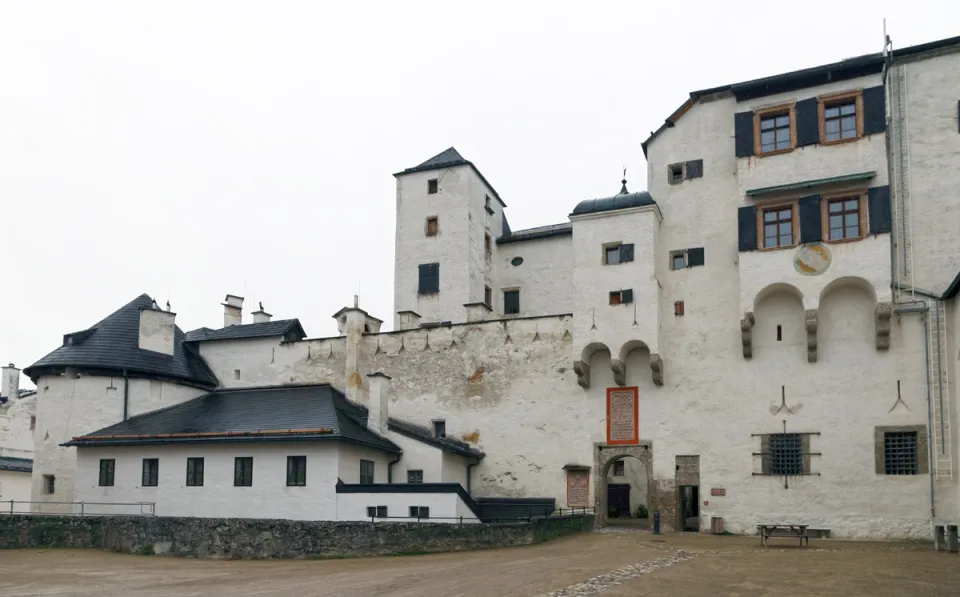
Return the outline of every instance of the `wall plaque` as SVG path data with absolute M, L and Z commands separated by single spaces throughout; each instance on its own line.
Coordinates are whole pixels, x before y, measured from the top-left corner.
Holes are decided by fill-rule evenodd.
M 628 387 L 626 388 L 607 388 L 607 443 L 612 445 L 623 444 L 639 444 L 638 415 L 638 387 Z
M 567 505 L 570 507 L 587 507 L 589 504 L 589 482 L 590 470 L 567 470 Z
M 725 496 L 726 492 L 725 488 L 711 488 L 711 495 L 714 496 Z

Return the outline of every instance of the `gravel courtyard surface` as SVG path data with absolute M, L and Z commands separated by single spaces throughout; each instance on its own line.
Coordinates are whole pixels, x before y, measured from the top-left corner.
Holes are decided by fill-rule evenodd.
M 815 596 L 880 597 L 960 596 L 960 555 L 933 552 L 929 546 L 882 543 L 847 543 L 834 540 L 816 541 L 803 550 L 782 539 L 764 550 L 756 538 L 699 536 L 682 534 L 655 536 L 643 531 L 610 529 L 528 547 L 439 555 L 340 560 L 218 561 L 123 555 L 87 550 L 0 550 L 0 594 L 21 597 L 43 596 L 112 597 L 287 596 L 566 597 L 654 595 L 667 597 L 719 595 L 761 597 Z

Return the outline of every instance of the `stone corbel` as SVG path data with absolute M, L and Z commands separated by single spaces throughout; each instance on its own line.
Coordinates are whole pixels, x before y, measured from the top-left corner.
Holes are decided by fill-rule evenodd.
M 659 354 L 651 354 L 649 359 L 653 382 L 657 386 L 663 386 L 663 361 Z
M 817 362 L 817 340 L 818 318 L 818 309 L 810 309 L 805 311 L 805 326 L 807 334 L 807 354 L 809 363 L 813 363 Z
M 625 364 L 618 359 L 612 358 L 611 361 L 611 367 L 613 374 L 615 384 L 622 387 L 626 385 Z
M 746 360 L 752 358 L 752 329 L 755 324 L 755 320 L 753 312 L 747 311 L 741 322 L 741 331 L 743 350 L 743 356 Z
M 893 305 L 889 302 L 881 302 L 876 305 L 875 311 L 876 331 L 876 350 L 887 350 L 890 346 L 891 319 L 893 311 Z
M 577 381 L 580 386 L 586 389 L 590 387 L 590 366 L 585 362 L 579 359 L 574 361 L 573 368 L 577 376 Z

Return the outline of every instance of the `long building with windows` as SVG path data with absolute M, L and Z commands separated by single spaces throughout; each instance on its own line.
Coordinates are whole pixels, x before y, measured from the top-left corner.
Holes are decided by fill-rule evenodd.
M 959 514 L 956 374 L 960 337 L 960 198 L 954 172 L 960 160 L 960 38 L 953 38 L 692 93 L 641 145 L 647 162 L 648 190 L 636 191 L 625 180 L 597 199 L 572 200 L 568 221 L 517 231 L 507 221 L 506 202 L 476 165 L 453 148 L 397 173 L 394 330 L 355 303 L 335 314 L 340 334 L 310 339 L 296 319 L 274 320 L 261 309 L 245 322 L 242 297 L 226 297 L 223 327 L 184 332 L 147 296 L 139 297 L 91 328 L 64 336 L 62 346 L 24 371 L 38 386 L 32 494 L 35 501 L 152 502 L 160 514 L 333 519 L 481 515 L 483 500 L 597 508 L 599 522 L 647 507 L 671 529 L 705 529 L 719 521 L 733 533 L 754 533 L 757 524 L 802 523 L 824 535 L 854 538 L 929 538 L 934 524 L 957 524 Z

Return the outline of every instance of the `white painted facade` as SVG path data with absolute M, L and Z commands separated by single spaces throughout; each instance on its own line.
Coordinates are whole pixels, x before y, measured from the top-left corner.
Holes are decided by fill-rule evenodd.
M 393 482 L 405 483 L 408 470 L 423 470 L 425 482 L 458 482 L 475 497 L 549 497 L 568 507 L 566 465 L 591 467 L 589 505 L 610 471 L 596 464 L 606 442 L 607 389 L 637 387 L 640 443 L 651 451 L 645 500 L 668 514 L 676 509 L 677 456 L 699 456 L 700 527 L 721 516 L 728 531 L 750 534 L 759 522 L 800 522 L 847 538 L 929 538 L 932 506 L 939 521 L 960 519 L 957 365 L 960 343 L 959 299 L 947 298 L 937 327 L 937 301 L 890 288 L 906 284 L 941 296 L 960 269 L 960 233 L 956 228 L 956 177 L 944 175 L 960 154 L 957 105 L 957 49 L 895 65 L 906 81 L 903 118 L 888 104 L 888 134 L 904 128 L 911 178 L 893 177 L 884 131 L 838 145 L 813 144 L 777 155 L 736 157 L 734 114 L 883 84 L 878 73 L 740 101 L 729 90 L 695 98 L 647 146 L 649 192 L 656 204 L 571 216 L 572 234 L 496 244 L 487 258 L 484 236 L 502 237 L 503 207 L 473 165 L 397 175 L 395 332 L 363 333 L 361 317 L 347 313 L 341 337 L 282 342 L 276 337 L 199 343 L 199 351 L 225 388 L 294 383 L 331 383 L 357 402 L 369 403 L 369 372 L 392 376 L 389 415 L 423 426 L 442 418 L 448 436 L 466 441 L 487 454 L 469 473 L 463 460 L 392 432 L 386 435 L 405 452 L 393 469 Z M 893 230 L 842 243 L 823 242 L 832 259 L 817 275 L 803 275 L 793 264 L 802 246 L 773 250 L 740 250 L 738 208 L 793 201 L 804 195 L 888 187 L 893 199 Z M 75 462 L 83 481 L 74 487 L 74 450 L 57 447 L 66 439 L 119 421 L 122 404 L 108 377 L 42 377 L 39 397 L 34 498 L 42 500 L 40 476 L 54 470 L 65 499 L 96 494 L 92 455 Z M 931 473 L 896 476 L 876 472 L 877 427 L 920 427 L 928 437 Z M 809 433 L 808 474 L 787 479 L 763 473 L 760 434 Z M 191 398 L 203 391 L 158 381 L 130 380 L 132 415 Z M 340 501 L 349 501 L 350 517 L 366 518 L 367 503 L 330 492 L 327 505 L 294 503 L 283 517 L 339 516 Z M 749 196 L 756 189 L 869 172 L 863 180 Z M 418 294 L 418 265 L 440 263 L 440 292 Z M 357 477 L 358 455 L 342 449 L 323 474 Z M 602 249 L 610 243 L 634 244 L 634 261 L 605 266 Z M 669 165 L 703 159 L 702 176 L 670 184 Z M 672 253 L 703 247 L 704 265 L 673 270 Z M 485 286 L 492 289 L 492 311 L 469 323 L 466 304 L 483 302 Z M 520 288 L 520 316 L 503 317 L 502 291 Z M 171 494 L 165 507 L 179 514 L 205 507 Z M 282 482 L 254 492 L 261 510 L 284 489 Z M 405 311 L 419 313 L 421 323 L 450 321 L 448 326 L 406 329 Z M 609 305 L 609 292 L 632 289 L 632 304 Z M 914 258 L 907 272 L 898 255 L 907 239 Z M 222 506 L 229 502 L 233 483 L 217 484 Z M 913 298 L 927 300 L 932 312 L 915 313 Z M 437 235 L 426 235 L 428 217 L 438 217 Z M 386 466 L 377 461 L 377 483 L 386 482 Z M 179 448 L 165 448 L 174 459 L 187 457 Z M 438 193 L 428 193 L 429 180 L 437 180 Z
M 29 502 L 31 494 L 31 473 L 27 472 L 17 472 L 4 470 L 0 470 L 0 512 L 10 512 L 11 506 L 14 512 L 22 512 L 27 506 L 27 504 L 19 504 L 15 502 Z

